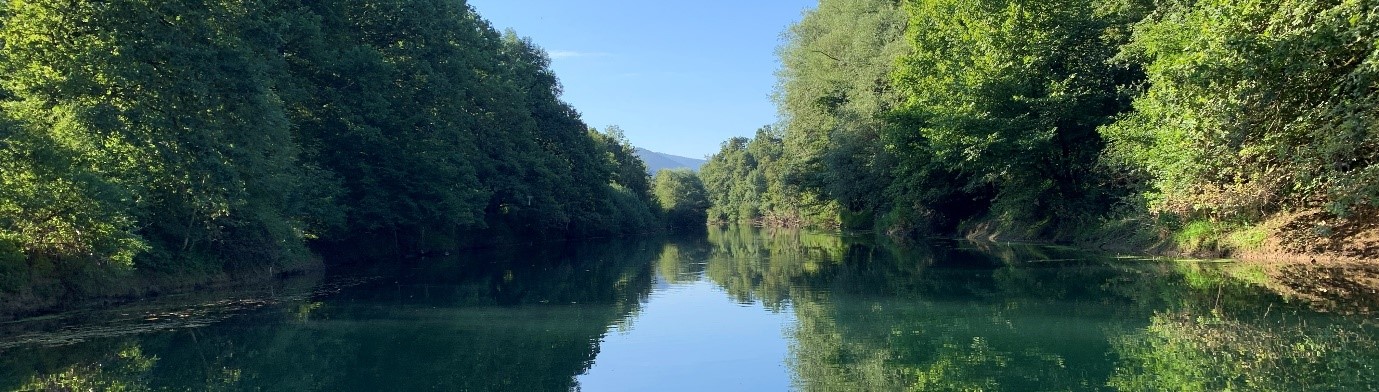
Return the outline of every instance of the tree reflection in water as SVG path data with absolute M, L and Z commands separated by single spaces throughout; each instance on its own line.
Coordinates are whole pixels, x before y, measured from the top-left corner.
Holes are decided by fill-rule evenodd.
M 811 391 L 1144 390 L 1375 390 L 1379 332 L 1371 319 L 1320 312 L 1268 290 L 1268 279 L 1240 265 L 1113 258 L 1066 248 L 945 241 L 901 245 L 869 237 L 729 227 L 709 229 L 706 235 L 501 249 L 442 259 L 405 262 L 390 270 L 366 272 L 380 279 L 330 295 L 284 296 L 271 305 L 213 322 L 87 339 L 75 344 L 0 347 L 0 390 L 553 390 L 578 389 L 577 376 L 589 371 L 609 330 L 630 330 L 652 294 L 678 296 L 672 286 L 708 282 L 723 290 L 700 290 L 707 296 L 793 316 L 794 323 L 782 337 L 789 345 L 788 367 L 796 389 Z M 751 377 L 745 372 L 781 369 L 775 362 L 742 366 L 741 374 L 707 374 L 700 377 Z M 700 332 L 682 326 L 642 336 L 670 336 Z M 694 358 L 733 357 L 732 353 L 699 353 Z
M 913 390 L 936 391 L 1017 390 L 1375 390 L 1376 331 L 1368 320 L 1322 315 L 1266 289 L 1256 277 L 1243 278 L 1231 268 L 1202 263 L 1120 259 L 1066 248 L 945 241 L 902 246 L 868 237 L 843 237 L 802 232 L 730 227 L 709 231 L 712 248 L 706 274 L 739 301 L 758 301 L 772 310 L 787 306 L 796 316 L 790 362 L 799 390 Z
M 0 351 L 0 390 L 281 390 L 304 391 L 374 390 L 567 390 L 574 387 L 574 376 L 587 370 L 598 353 L 598 342 L 609 327 L 635 312 L 650 292 L 655 273 L 651 266 L 662 246 L 658 241 L 614 241 L 547 248 L 508 249 L 402 265 L 398 271 L 375 271 L 387 278 L 323 298 L 308 298 L 244 314 L 209 326 L 171 330 L 128 337 L 96 338 L 82 343 L 53 347 L 19 347 Z

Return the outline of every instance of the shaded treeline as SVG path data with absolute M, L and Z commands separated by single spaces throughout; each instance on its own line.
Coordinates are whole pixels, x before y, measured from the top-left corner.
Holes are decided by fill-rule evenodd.
M 311 263 L 311 248 L 337 255 L 392 255 L 486 244 L 492 238 L 602 236 L 643 232 L 661 227 L 644 167 L 620 132 L 599 133 L 585 125 L 576 111 L 559 99 L 560 87 L 543 50 L 512 32 L 500 33 L 461 0 L 357 1 L 270 0 L 238 2 L 78 1 L 8 1 L 0 6 L 0 167 L 0 292 L 47 299 L 66 293 L 105 291 L 129 277 L 176 282 L 295 269 Z
M 711 221 L 754 221 L 769 225 L 813 225 L 885 230 L 897 234 L 986 233 L 1007 237 L 1063 240 L 1112 233 L 1147 241 L 1175 241 L 1184 248 L 1252 248 L 1286 228 L 1328 239 L 1344 235 L 1379 203 L 1379 135 L 1374 108 L 1379 95 L 1379 8 L 1365 1 L 1198 1 L 1066 0 L 1035 2 L 1004 0 L 824 0 L 791 29 L 781 51 L 780 86 L 776 97 L 783 120 L 750 138 L 732 139 L 705 165 L 702 175 L 712 200 Z

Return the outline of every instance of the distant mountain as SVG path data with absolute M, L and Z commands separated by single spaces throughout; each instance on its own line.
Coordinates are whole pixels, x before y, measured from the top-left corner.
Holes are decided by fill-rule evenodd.
M 656 152 L 637 147 L 634 153 L 645 162 L 649 173 L 653 174 L 663 169 L 687 168 L 697 172 L 701 166 L 705 163 L 705 160 L 672 155 Z

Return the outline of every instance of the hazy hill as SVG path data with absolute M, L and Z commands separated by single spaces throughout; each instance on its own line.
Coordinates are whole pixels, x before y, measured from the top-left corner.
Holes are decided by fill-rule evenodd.
M 635 149 L 635 154 L 641 158 L 646 164 L 649 173 L 653 174 L 660 170 L 664 169 L 687 168 L 697 172 L 701 166 L 705 163 L 705 160 L 672 155 L 651 151 L 639 147 Z

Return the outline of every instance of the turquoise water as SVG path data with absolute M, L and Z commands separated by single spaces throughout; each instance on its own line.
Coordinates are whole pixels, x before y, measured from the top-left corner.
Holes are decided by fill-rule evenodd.
M 393 267 L 300 277 L 268 286 L 169 298 L 0 325 L 0 390 L 240 390 L 339 391 L 344 390 L 583 391 L 1202 390 L 1375 390 L 1379 345 L 1372 315 L 1340 315 L 1273 293 L 1258 271 L 1222 263 L 1155 261 L 1093 254 L 1065 248 L 982 244 L 950 241 L 902 245 L 873 239 L 804 232 L 727 228 L 692 236 L 527 246 L 396 262 Z

